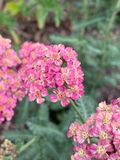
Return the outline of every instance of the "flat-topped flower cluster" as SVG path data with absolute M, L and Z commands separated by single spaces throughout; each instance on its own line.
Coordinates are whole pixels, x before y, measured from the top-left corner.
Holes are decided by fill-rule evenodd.
M 96 113 L 95 113 L 90 117 L 88 118 L 84 124 L 80 124 L 79 122 L 75 122 L 71 124 L 67 133 L 67 137 L 72 137 L 75 144 L 73 149 L 74 153 L 71 158 L 73 160 L 90 160 L 94 159 L 99 160 L 119 160 L 120 158 L 120 98 L 117 99 L 112 101 L 111 104 L 107 104 L 104 102 L 100 103 L 98 108 L 96 109 Z
M 32 101 L 36 99 L 39 104 L 40 102 L 40 104 L 45 101 L 44 97 L 45 97 L 49 94 L 50 94 L 50 98 L 52 102 L 55 102 L 60 101 L 62 106 L 66 106 L 70 103 L 70 99 L 76 100 L 81 96 L 83 95 L 83 73 L 81 68 L 80 63 L 77 59 L 77 54 L 73 49 L 69 47 L 65 48 L 65 46 L 60 44 L 60 45 L 46 45 L 38 43 L 26 42 L 22 45 L 22 46 L 20 50 L 20 56 L 22 63 L 18 73 L 19 73 L 21 77 L 28 94 L 30 100 Z
M 4 121 L 5 120 L 10 121 L 13 115 L 14 115 L 14 111 L 13 110 L 16 106 L 17 100 L 22 100 L 25 94 L 24 89 L 22 85 L 21 80 L 16 71 L 16 66 L 20 64 L 21 62 L 21 61 L 14 50 L 11 47 L 11 41 L 8 39 L 6 39 L 1 36 L 0 37 L 0 123 Z
M 6 120 L 10 121 L 14 113 L 13 109 L 14 109 L 18 100 L 22 100 L 24 96 L 28 96 L 30 101 L 36 100 L 40 104 L 45 101 L 45 97 L 49 95 L 51 102 L 55 102 L 60 101 L 62 106 L 66 106 L 70 103 L 70 99 L 76 100 L 83 95 L 84 90 L 83 83 L 83 73 L 80 62 L 77 59 L 77 53 L 71 48 L 60 44 L 58 45 L 46 45 L 38 43 L 26 42 L 20 47 L 18 56 L 11 46 L 11 40 L 3 38 L 4 37 L 0 36 L 0 123 Z

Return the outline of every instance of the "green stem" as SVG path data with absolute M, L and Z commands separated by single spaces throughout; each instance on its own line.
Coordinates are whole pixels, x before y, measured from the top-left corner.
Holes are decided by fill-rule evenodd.
M 84 0 L 84 19 L 87 19 L 89 14 L 89 1 L 88 0 Z
M 109 23 L 108 24 L 108 28 L 107 29 L 109 33 L 113 27 L 115 19 L 116 19 L 116 15 L 120 7 L 120 0 L 118 0 L 114 10 L 110 19 Z
M 25 121 L 27 116 L 28 116 L 28 114 L 29 108 L 28 110 L 29 106 L 29 101 L 27 97 L 25 97 L 25 100 L 23 112 L 21 115 L 21 117 L 20 117 L 22 122 Z
M 28 143 L 27 143 L 23 146 L 21 147 L 18 153 L 19 154 L 20 154 L 33 144 L 36 140 L 36 138 L 31 139 Z
M 88 19 L 89 11 L 89 1 L 88 0 L 84 0 L 83 7 L 83 19 L 86 20 Z M 85 27 L 81 30 L 80 35 L 83 36 L 84 36 L 85 31 Z
M 73 107 L 75 112 L 76 112 L 79 117 L 82 124 L 84 123 L 84 120 L 77 107 L 73 100 L 71 100 L 71 103 Z

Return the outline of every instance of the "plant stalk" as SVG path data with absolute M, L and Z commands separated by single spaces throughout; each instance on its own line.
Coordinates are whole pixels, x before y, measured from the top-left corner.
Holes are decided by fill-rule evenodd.
M 71 100 L 71 103 L 75 112 L 76 112 L 79 117 L 82 124 L 84 123 L 84 120 L 77 107 L 73 100 Z
M 35 136 L 34 138 L 30 140 L 30 141 L 20 148 L 19 152 L 17 153 L 20 154 L 23 152 L 29 147 L 36 141 L 36 140 Z
M 84 0 L 84 19 L 87 19 L 89 14 L 89 1 L 88 0 Z
M 118 13 L 120 6 L 120 0 L 118 0 L 114 10 L 110 19 L 110 20 L 108 24 L 108 29 L 107 27 L 108 33 L 109 33 L 113 27 L 115 19 L 116 19 L 116 14 Z

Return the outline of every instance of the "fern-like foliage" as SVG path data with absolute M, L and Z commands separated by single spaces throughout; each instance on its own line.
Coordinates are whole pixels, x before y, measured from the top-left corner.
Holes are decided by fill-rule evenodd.
M 26 119 L 27 119 L 26 123 L 23 125 L 22 123 L 22 127 L 24 126 L 25 129 L 21 129 L 21 122 L 23 122 L 23 121 L 20 116 L 20 120 L 21 118 L 19 125 L 16 130 L 11 130 L 5 133 L 4 136 L 5 138 L 10 139 L 15 143 L 18 149 L 18 155 L 17 160 L 57 160 L 55 159 L 62 160 L 66 160 L 69 156 L 70 158 L 71 150 L 71 142 L 68 141 L 65 135 L 67 130 L 67 127 L 64 131 L 64 123 L 62 126 L 61 124 L 57 125 L 51 121 L 50 121 L 49 117 L 49 113 L 48 104 L 46 103 L 42 105 L 41 106 L 37 106 L 37 108 L 35 108 L 36 112 L 36 116 L 35 117 L 33 113 L 30 115 L 29 107 L 27 113 L 25 110 L 26 115 L 27 115 Z M 28 148 L 23 151 L 19 153 L 19 150 L 33 139 L 35 139 L 35 140 Z M 16 119 L 13 120 L 16 122 Z M 25 117 L 23 116 L 22 116 L 23 118 Z M 66 121 L 66 119 L 63 120 Z M 64 150 L 63 148 L 64 146 Z

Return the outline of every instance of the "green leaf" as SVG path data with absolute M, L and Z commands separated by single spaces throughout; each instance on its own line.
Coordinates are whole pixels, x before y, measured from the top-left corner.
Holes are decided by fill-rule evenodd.
M 8 2 L 5 7 L 5 10 L 9 12 L 12 16 L 15 16 L 17 14 L 19 14 L 17 13 L 21 10 L 20 9 L 19 5 L 15 2 L 11 2 L 13 1 L 9 2 Z
M 47 146 L 49 151 L 48 154 L 51 153 L 51 157 L 53 157 L 55 159 L 60 160 L 59 154 L 57 152 L 55 146 L 54 146 L 50 143 L 48 142 L 50 141 L 47 141 L 46 146 L 46 148 Z
M 8 139 L 15 140 L 20 139 L 25 140 L 33 138 L 33 134 L 29 131 L 24 129 L 21 131 L 17 130 L 5 132 L 4 135 L 4 137 Z
M 49 121 L 49 113 L 48 104 L 46 103 L 44 103 L 39 106 L 38 117 L 41 122 L 42 120 L 45 121 Z
M 7 13 L 3 13 L 5 12 L 0 11 L 0 24 L 6 27 L 10 30 L 12 30 L 15 26 L 16 22 L 15 19 L 14 19 Z
M 57 4 L 56 6 L 55 4 L 54 11 L 55 14 L 54 19 L 55 23 L 58 28 L 60 25 L 60 20 L 62 19 L 62 15 L 63 9 L 61 5 Z
M 38 5 L 36 9 L 36 18 L 38 23 L 38 27 L 41 29 L 43 29 L 43 28 L 45 24 L 46 19 L 48 14 L 48 11 L 44 9 L 41 5 Z
M 82 45 L 87 42 L 85 40 L 81 40 L 80 42 L 80 40 L 76 38 L 71 36 L 67 37 L 58 35 L 51 35 L 50 38 L 53 42 L 58 43 L 62 43 L 74 45 L 76 46 L 76 45 L 80 46 L 78 45 Z
M 50 126 L 43 126 L 36 124 L 32 122 L 27 122 L 27 124 L 29 128 L 33 133 L 33 134 L 37 135 L 41 135 L 54 136 L 52 137 L 56 136 L 61 138 L 62 139 L 66 138 L 65 137 L 63 133 L 56 128 L 52 126 L 48 125 Z
M 83 117 L 85 121 L 85 119 L 86 119 L 94 113 L 96 108 L 96 103 L 92 97 L 90 96 L 84 96 L 80 98 L 79 99 L 76 104 L 77 104 L 79 111 Z
M 106 18 L 102 17 L 94 17 L 88 20 L 83 20 L 74 24 L 73 26 L 73 30 L 77 31 L 86 27 L 89 27 L 96 24 L 97 23 L 98 23 L 104 20 Z
M 34 156 L 35 158 L 37 154 L 38 156 L 40 152 L 40 145 L 37 143 L 35 143 L 31 145 L 26 151 L 21 154 L 19 155 L 21 156 L 18 156 L 17 160 L 34 160 Z

